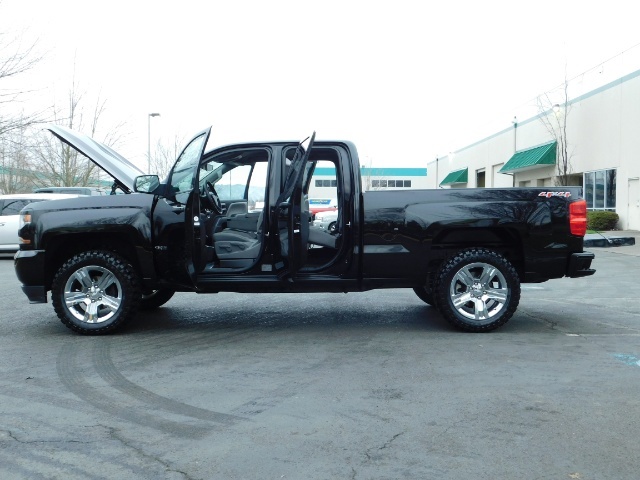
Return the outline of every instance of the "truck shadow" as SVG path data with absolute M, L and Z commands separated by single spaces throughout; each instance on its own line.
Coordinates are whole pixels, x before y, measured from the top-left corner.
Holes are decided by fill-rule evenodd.
M 209 309 L 198 310 L 167 306 L 152 312 L 141 312 L 128 324 L 122 329 L 121 334 L 135 334 L 141 332 L 156 332 L 185 329 L 218 330 L 301 329 L 326 330 L 345 329 L 416 331 L 427 332 L 453 332 L 457 331 L 445 321 L 435 308 L 420 304 L 403 309 L 401 312 L 380 311 L 375 313 L 352 310 L 336 312 L 329 315 L 316 312 L 299 312 L 291 311 L 269 312 L 241 311 L 235 310 L 231 312 L 227 310 L 213 312 Z
M 373 315 L 369 312 L 345 311 L 331 315 L 314 314 L 293 312 L 277 312 L 261 314 L 255 312 L 229 311 L 212 312 L 208 309 L 199 310 L 165 307 L 152 312 L 142 312 L 118 333 L 124 335 L 143 333 L 178 331 L 184 329 L 206 331 L 216 331 L 287 330 L 313 330 L 316 334 L 325 330 L 328 335 L 331 331 L 348 330 L 412 332 L 444 334 L 449 333 L 459 335 L 484 335 L 464 332 L 449 324 L 434 307 L 420 304 L 406 308 L 400 312 L 381 311 Z M 549 331 L 549 323 L 517 312 L 509 322 L 496 330 L 485 334 L 490 335 L 540 333 Z

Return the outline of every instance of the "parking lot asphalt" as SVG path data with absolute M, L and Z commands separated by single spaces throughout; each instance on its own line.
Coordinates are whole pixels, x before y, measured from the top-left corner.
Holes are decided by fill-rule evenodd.
M 640 303 L 636 300 L 640 253 L 633 247 L 595 248 L 595 276 L 524 285 L 519 309 L 507 325 L 489 334 L 464 334 L 449 327 L 435 310 L 421 302 L 410 290 L 386 290 L 349 294 L 179 294 L 158 312 L 142 314 L 120 334 L 103 337 L 82 337 L 64 328 L 49 305 L 29 305 L 16 280 L 10 259 L 0 262 L 0 478 L 297 479 L 461 479 L 637 479 L 640 463 L 637 453 L 637 434 L 640 429 Z

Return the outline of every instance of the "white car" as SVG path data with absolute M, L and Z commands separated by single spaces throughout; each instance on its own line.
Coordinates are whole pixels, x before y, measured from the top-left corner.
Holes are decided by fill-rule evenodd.
M 321 212 L 316 214 L 313 222 L 313 226 L 318 227 L 326 231 L 332 235 L 336 233 L 337 228 L 338 210 Z
M 41 201 L 70 198 L 74 198 L 83 195 L 71 194 L 43 193 L 32 193 L 28 194 L 12 194 L 0 195 L 0 256 L 13 255 L 19 248 L 18 238 L 19 218 L 19 213 L 27 204 Z

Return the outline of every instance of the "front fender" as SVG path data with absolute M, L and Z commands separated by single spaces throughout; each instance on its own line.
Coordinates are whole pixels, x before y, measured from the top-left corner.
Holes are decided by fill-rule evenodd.
M 38 216 L 34 228 L 37 248 L 46 250 L 52 239 L 60 236 L 86 234 L 97 235 L 109 235 L 116 234 L 133 242 L 132 246 L 151 249 L 152 244 L 151 231 L 151 221 L 148 213 L 137 207 L 118 207 L 114 208 L 71 210 L 63 210 L 46 212 Z

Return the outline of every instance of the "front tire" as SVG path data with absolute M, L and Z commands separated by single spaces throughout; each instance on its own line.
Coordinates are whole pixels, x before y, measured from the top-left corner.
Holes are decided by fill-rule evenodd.
M 139 310 L 152 310 L 158 308 L 163 305 L 171 299 L 175 293 L 175 290 L 170 289 L 166 288 L 159 288 L 159 289 L 148 291 L 150 292 L 143 292 L 140 300 Z
M 435 300 L 433 292 L 428 292 L 425 286 L 421 286 L 419 287 L 414 287 L 413 290 L 415 293 L 422 301 L 431 306 L 435 306 Z
M 142 296 L 139 286 L 138 276 L 132 266 L 123 258 L 112 252 L 95 250 L 81 253 L 76 255 L 62 265 L 55 274 L 52 285 L 52 301 L 55 311 L 64 325 L 80 334 L 96 335 L 110 333 L 121 327 L 135 315 Z
M 520 282 L 516 270 L 505 257 L 493 251 L 480 248 L 473 248 L 460 252 L 445 263 L 439 273 L 435 290 L 437 303 L 440 311 L 447 321 L 458 328 L 471 332 L 488 332 L 505 324 L 512 316 L 518 305 L 520 297 Z

